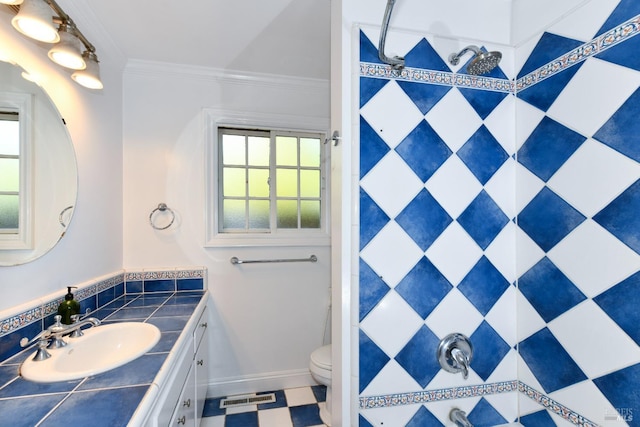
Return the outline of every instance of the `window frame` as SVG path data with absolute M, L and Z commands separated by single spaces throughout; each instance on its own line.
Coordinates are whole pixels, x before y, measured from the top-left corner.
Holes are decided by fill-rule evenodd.
M 240 112 L 225 110 L 205 109 L 204 114 L 206 137 L 205 152 L 207 181 L 205 186 L 206 196 L 206 206 L 205 210 L 206 228 L 205 247 L 262 246 L 330 246 L 330 224 L 329 220 L 330 206 L 329 188 L 330 154 L 329 144 L 326 144 L 328 121 L 306 117 Z M 321 216 L 320 229 L 277 229 L 270 228 L 269 232 L 220 232 L 221 215 L 219 206 L 222 199 L 219 176 L 221 174 L 219 128 L 225 128 L 262 131 L 291 132 L 302 135 L 319 135 L 321 139 Z
M 19 200 L 19 210 L 18 229 L 16 233 L 0 233 L 0 250 L 29 250 L 34 248 L 33 201 L 33 193 L 32 189 L 33 183 L 32 175 L 33 167 L 33 135 L 32 131 L 33 123 L 33 106 L 32 95 L 24 93 L 10 92 L 0 92 L 0 112 L 17 113 L 19 122 L 19 188 L 18 192 Z

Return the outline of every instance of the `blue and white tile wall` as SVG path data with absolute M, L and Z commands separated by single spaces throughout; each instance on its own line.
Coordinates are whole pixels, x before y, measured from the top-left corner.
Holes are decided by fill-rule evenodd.
M 483 78 L 473 78 L 458 70 L 455 74 L 425 37 L 405 54 L 406 67 L 398 76 L 378 60 L 376 47 L 363 31 L 360 46 L 360 335 L 359 340 L 360 426 L 446 426 L 452 405 L 464 409 L 475 426 L 492 426 L 517 420 L 526 426 L 640 426 L 640 272 L 640 121 L 635 117 L 640 111 L 640 36 L 640 2 L 622 0 L 608 18 L 586 20 L 581 27 L 568 18 L 542 35 L 515 78 L 508 78 L 499 68 Z M 467 334 L 475 346 L 469 379 L 441 371 L 435 356 L 438 341 L 452 331 Z M 583 38 L 566 36 L 575 32 Z

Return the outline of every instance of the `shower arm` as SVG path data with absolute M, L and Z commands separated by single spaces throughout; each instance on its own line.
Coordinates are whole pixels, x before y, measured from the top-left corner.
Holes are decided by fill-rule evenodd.
M 405 64 L 404 58 L 396 56 L 392 58 L 387 57 L 384 52 L 385 48 L 386 37 L 391 15 L 395 0 L 388 0 L 384 15 L 383 20 L 380 36 L 378 52 L 380 60 L 389 65 L 395 70 L 402 70 Z
M 452 65 L 458 65 L 460 58 L 465 54 L 470 51 L 474 53 L 476 55 L 478 55 L 482 53 L 480 49 L 478 47 L 474 46 L 468 46 L 462 50 L 456 54 L 457 53 L 453 53 L 449 56 L 449 60 Z

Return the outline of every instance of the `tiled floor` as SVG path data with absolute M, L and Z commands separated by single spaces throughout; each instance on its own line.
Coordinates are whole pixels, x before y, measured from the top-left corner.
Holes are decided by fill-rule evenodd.
M 326 389 L 323 385 L 274 391 L 276 402 L 267 404 L 249 405 L 226 409 L 220 409 L 220 400 L 225 397 L 206 399 L 201 427 L 326 427 L 322 422 L 319 415 L 320 405 L 325 405 L 326 395 Z

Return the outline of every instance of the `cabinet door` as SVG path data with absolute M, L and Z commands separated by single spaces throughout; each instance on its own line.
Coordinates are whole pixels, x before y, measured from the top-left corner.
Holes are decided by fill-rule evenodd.
M 179 398 L 174 412 L 168 425 L 170 427 L 196 427 L 200 423 L 196 424 L 195 411 L 194 409 L 196 405 L 195 386 L 195 370 L 192 366 Z
M 208 349 L 208 333 L 205 332 L 195 355 L 194 364 L 196 392 L 196 398 L 195 415 L 198 425 L 202 416 L 208 385 L 208 367 L 209 363 L 208 356 L 209 358 Z

